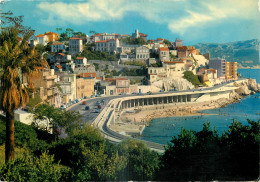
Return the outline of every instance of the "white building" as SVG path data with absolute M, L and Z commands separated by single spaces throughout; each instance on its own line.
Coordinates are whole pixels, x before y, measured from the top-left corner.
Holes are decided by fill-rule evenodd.
M 35 41 L 36 39 L 35 44 L 38 45 L 36 44 L 41 44 L 45 46 L 46 44 L 47 46 L 48 40 L 48 36 L 43 34 L 38 34 L 40 35 L 35 36 Z
M 76 99 L 76 74 L 65 74 L 60 77 L 60 81 L 56 83 L 59 84 L 61 88 L 61 96 L 64 104 L 66 104 Z
M 75 37 L 74 38 L 70 38 L 69 41 L 69 51 L 71 54 L 75 54 L 79 53 L 83 51 L 83 44 L 82 39 Z
M 96 41 L 95 48 L 96 51 L 102 51 L 112 53 L 116 53 L 118 48 L 120 45 L 120 43 L 118 39 L 107 39 L 109 40 L 104 40 Z

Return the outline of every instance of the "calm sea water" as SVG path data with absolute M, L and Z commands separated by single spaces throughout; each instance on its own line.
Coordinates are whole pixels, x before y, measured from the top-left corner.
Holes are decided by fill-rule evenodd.
M 212 127 L 216 127 L 220 135 L 224 131 L 228 131 L 228 125 L 235 119 L 243 124 L 248 124 L 246 119 L 250 119 L 256 121 L 260 118 L 260 93 L 255 94 L 242 99 L 240 103 L 236 103 L 225 106 L 227 107 L 212 110 L 208 110 L 202 111 L 204 113 L 213 114 L 215 115 L 193 116 L 175 117 L 161 118 L 155 119 L 150 122 L 150 126 L 145 129 L 142 136 L 138 137 L 139 138 L 145 140 L 154 142 L 162 144 L 167 144 L 171 140 L 173 136 L 177 136 L 180 132 L 182 128 L 198 131 L 202 129 L 204 123 L 208 121 L 210 122 Z M 239 69 L 238 72 L 243 76 L 247 78 L 253 78 L 257 80 L 257 83 L 260 83 L 260 69 Z

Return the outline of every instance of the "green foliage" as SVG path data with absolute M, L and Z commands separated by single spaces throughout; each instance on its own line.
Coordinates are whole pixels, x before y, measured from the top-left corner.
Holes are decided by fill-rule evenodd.
M 112 61 L 116 61 L 118 60 L 117 55 L 110 55 L 109 53 L 101 51 L 96 51 L 91 48 L 91 46 L 85 46 L 82 52 L 79 56 L 84 57 L 85 57 L 89 60 L 97 60 Z
M 47 154 L 48 153 L 44 153 L 39 157 L 34 157 L 29 154 L 30 153 L 25 153 L 22 157 L 10 162 L 4 165 L 1 170 L 1 174 L 6 181 L 36 181 L 34 182 L 40 181 L 38 182 L 45 181 L 60 181 L 62 174 L 62 169 L 57 167 L 54 163 L 54 157 Z
M 61 162 L 63 164 L 71 166 L 72 172 L 71 176 L 71 180 L 76 181 L 85 181 L 89 180 L 93 181 L 116 180 L 118 172 L 125 166 L 126 159 L 120 156 L 114 151 L 107 151 L 106 143 L 103 137 L 97 129 L 87 124 L 80 129 L 76 129 L 72 131 L 70 137 L 60 141 L 53 147 L 50 151 L 54 153 Z
M 50 125 L 54 128 L 60 127 L 66 131 L 69 134 L 73 128 L 78 128 L 81 121 L 81 117 L 83 117 L 78 113 L 80 112 L 72 111 L 68 111 L 54 108 L 54 107 L 47 104 L 40 104 L 42 105 L 38 105 L 33 112 L 34 114 L 34 126 L 39 127 L 41 126 L 39 125 L 40 121 L 48 120 L 46 122 L 46 130 L 47 130 L 49 125 Z
M 168 40 L 166 39 L 162 42 L 167 45 L 171 45 L 171 42 Z
M 234 121 L 229 127 L 229 131 L 224 133 L 220 138 L 215 129 L 210 129 L 210 126 L 209 122 L 204 124 L 202 131 L 196 132 L 182 129 L 181 134 L 173 138 L 171 142 L 166 148 L 164 155 L 162 157 L 162 162 L 160 172 L 157 179 L 164 180 L 206 180 L 252 180 L 257 179 L 258 175 L 259 147 L 259 141 L 260 121 L 256 122 L 248 120 L 250 126 L 245 126 L 238 122 Z
M 152 151 L 142 142 L 134 140 L 128 140 L 120 143 L 118 147 L 119 149 L 119 153 L 127 158 L 127 165 L 125 169 L 118 175 L 120 175 L 120 179 L 118 180 L 128 180 L 141 181 L 154 180 L 155 175 L 156 173 L 159 169 L 159 156 L 157 152 Z
M 190 82 L 195 86 L 200 85 L 201 84 L 198 78 L 198 76 L 194 75 L 192 71 L 185 71 L 184 74 L 183 78 L 184 78 Z
M 35 98 L 30 98 L 28 104 L 27 102 L 27 106 L 29 107 L 29 110 L 33 109 L 36 105 L 42 102 L 42 99 L 38 96 L 33 97 Z
M 121 41 L 127 43 L 125 44 L 136 45 L 143 45 L 147 43 L 143 40 L 144 39 L 140 37 L 138 38 L 127 37 L 122 39 L 121 40 Z
M 123 76 L 145 76 L 147 73 L 147 68 L 143 67 L 141 68 L 143 69 L 139 69 L 131 68 L 133 69 L 124 68 L 122 71 Z
M 37 50 L 39 54 L 43 54 L 41 53 L 45 52 L 45 46 L 41 44 L 38 44 L 35 46 L 35 50 Z
M 140 61 L 128 61 L 130 62 L 126 62 L 123 64 L 130 65 L 141 66 L 145 67 L 146 65 L 146 64 Z

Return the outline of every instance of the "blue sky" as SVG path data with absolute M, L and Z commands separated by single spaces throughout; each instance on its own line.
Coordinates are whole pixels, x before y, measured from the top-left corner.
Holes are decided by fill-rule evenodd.
M 90 29 L 100 33 L 106 32 L 108 33 L 131 34 L 136 29 L 143 33 L 148 34 L 148 39 L 165 38 L 173 41 L 177 38 L 183 39 L 185 45 L 190 45 L 203 42 L 214 42 L 219 43 L 253 39 L 260 37 L 260 9 L 258 0 L 4 0 L 7 2 L 0 8 L 4 11 L 10 10 L 16 15 L 24 15 L 24 24 L 36 30 L 36 34 L 52 31 L 56 31 L 56 27 L 67 28 L 71 28 L 75 31 L 80 31 L 89 34 Z

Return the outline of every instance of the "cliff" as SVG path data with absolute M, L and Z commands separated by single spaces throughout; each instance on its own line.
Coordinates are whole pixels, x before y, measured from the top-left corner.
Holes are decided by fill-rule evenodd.
M 239 88 L 235 90 L 237 94 L 238 93 L 241 96 L 245 96 L 255 94 L 256 92 L 260 92 L 260 85 L 258 84 L 257 84 L 255 79 L 247 79 L 242 81 L 236 82 L 234 82 L 234 86 L 239 87 Z

